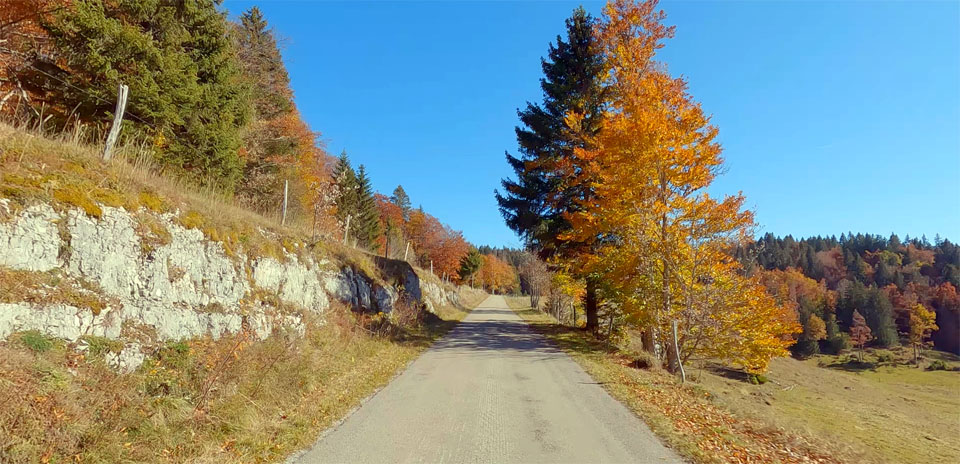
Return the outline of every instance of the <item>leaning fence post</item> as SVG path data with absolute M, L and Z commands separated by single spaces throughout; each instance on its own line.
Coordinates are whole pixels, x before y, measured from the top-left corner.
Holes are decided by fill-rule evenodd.
M 285 225 L 287 215 L 288 193 L 288 180 L 284 180 L 284 190 L 282 207 L 282 211 L 281 226 Z
M 676 357 L 677 366 L 679 370 L 681 378 L 681 383 L 684 383 L 686 379 L 685 373 L 680 355 L 678 343 L 678 324 L 676 319 L 672 319 L 672 331 L 673 345 L 674 353 Z
M 128 95 L 128 86 L 121 83 L 119 85 L 117 101 L 113 122 L 108 136 L 106 142 L 102 158 L 105 161 L 109 161 L 112 157 L 112 153 L 113 147 L 119 135 Z

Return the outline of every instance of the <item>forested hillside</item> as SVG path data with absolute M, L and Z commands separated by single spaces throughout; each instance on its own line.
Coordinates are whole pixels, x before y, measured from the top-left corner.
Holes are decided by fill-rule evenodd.
M 131 146 L 168 176 L 204 187 L 285 224 L 310 230 L 314 237 L 344 242 L 376 254 L 402 259 L 433 272 L 444 280 L 462 283 L 461 263 L 472 247 L 460 233 L 413 204 L 400 185 L 389 196 L 374 191 L 371 178 L 379 168 L 352 164 L 345 151 L 337 159 L 327 154 L 319 133 L 307 124 L 298 111 L 276 34 L 258 7 L 252 7 L 231 20 L 219 1 L 203 0 L 173 3 L 126 0 L 105 3 L 98 1 L 14 0 L 0 12 L 0 113 L 9 120 L 47 134 L 65 134 L 78 141 L 101 144 L 112 120 L 119 84 L 130 87 L 120 139 L 121 145 Z M 495 291 L 509 291 L 515 272 L 488 257 L 474 271 L 484 273 L 483 286 Z M 285 194 L 288 198 L 286 213 L 281 213 Z
M 854 325 L 855 313 L 862 315 L 870 331 L 870 345 L 889 347 L 901 344 L 923 347 L 931 340 L 937 349 L 960 353 L 960 298 L 956 292 L 960 282 L 960 246 L 937 236 L 931 244 L 926 237 L 901 239 L 894 233 L 888 238 L 877 235 L 848 233 L 829 237 L 816 237 L 797 240 L 790 236 L 781 238 L 768 234 L 736 251 L 737 256 L 749 272 L 759 274 L 769 290 L 794 309 L 804 329 L 792 351 L 800 355 L 814 354 L 822 350 L 835 353 L 848 346 L 847 334 Z

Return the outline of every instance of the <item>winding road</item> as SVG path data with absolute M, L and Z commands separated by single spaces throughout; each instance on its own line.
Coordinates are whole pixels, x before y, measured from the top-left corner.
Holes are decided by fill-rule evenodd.
M 533 332 L 519 316 L 508 308 L 502 296 L 491 296 L 396 378 L 338 426 L 323 436 L 312 448 L 289 460 L 296 463 L 582 463 L 628 462 L 647 463 L 683 462 L 675 453 L 661 444 L 642 421 L 612 397 L 570 358 L 541 335 Z

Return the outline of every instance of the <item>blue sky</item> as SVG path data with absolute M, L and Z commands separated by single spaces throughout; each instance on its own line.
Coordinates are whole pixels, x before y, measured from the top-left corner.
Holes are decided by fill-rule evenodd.
M 804 236 L 853 232 L 960 238 L 960 2 L 772 2 L 662 2 L 676 33 L 659 55 L 674 75 L 685 75 L 694 94 L 719 127 L 728 170 L 710 189 L 713 194 L 744 192 L 763 232 Z M 225 2 L 233 15 L 257 3 L 280 37 L 297 104 L 310 126 L 321 133 L 332 155 L 346 149 L 353 162 L 365 164 L 377 190 L 388 193 L 401 183 L 415 203 L 463 233 L 474 244 L 519 246 L 518 238 L 503 224 L 492 195 L 501 178 L 511 174 L 502 154 L 515 151 L 516 109 L 528 101 L 539 101 L 540 60 L 578 2 L 412 2 L 338 3 L 297 1 Z M 584 2 L 589 12 L 599 15 L 603 3 Z

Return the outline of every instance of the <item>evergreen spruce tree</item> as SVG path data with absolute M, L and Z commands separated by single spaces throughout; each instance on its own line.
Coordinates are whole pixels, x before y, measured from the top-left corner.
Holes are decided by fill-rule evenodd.
M 376 243 L 381 234 L 381 229 L 379 219 L 379 214 L 370 180 L 363 165 L 359 165 L 356 176 L 357 190 L 357 216 L 355 226 L 351 225 L 359 244 L 364 247 L 368 248 L 372 248 Z
M 239 155 L 241 131 L 250 118 L 250 92 L 243 79 L 224 15 L 213 0 L 188 0 L 173 2 L 122 0 L 107 2 L 96 0 L 74 0 L 42 20 L 41 25 L 55 42 L 58 57 L 42 65 L 56 80 L 41 74 L 21 76 L 29 88 L 44 93 L 47 100 L 64 109 L 62 116 L 98 123 L 109 120 L 114 109 L 118 84 L 129 85 L 125 133 L 139 133 L 151 138 L 157 160 L 202 182 L 232 189 L 241 175 L 242 161 Z
M 547 59 L 541 60 L 544 76 L 540 82 L 543 95 L 543 104 L 530 103 L 518 113 L 522 126 L 516 128 L 520 156 L 505 155 L 517 179 L 502 179 L 503 193 L 495 192 L 501 213 L 509 227 L 515 231 L 544 258 L 554 255 L 572 255 L 583 250 L 583 244 L 558 238 L 571 227 L 563 214 L 577 209 L 577 201 L 591 197 L 591 191 L 587 185 L 569 182 L 543 166 L 552 161 L 570 158 L 575 148 L 585 146 L 587 138 L 596 134 L 600 129 L 604 104 L 603 74 L 604 61 L 593 33 L 594 19 L 580 6 L 566 22 L 567 39 L 558 36 L 555 44 L 550 45 Z M 587 328 L 593 330 L 598 327 L 596 281 L 587 275 L 586 302 Z M 584 115 L 579 131 L 568 128 L 565 118 L 571 112 Z
M 275 37 L 258 7 L 253 6 L 239 17 L 239 24 L 235 26 L 234 34 L 236 38 L 238 56 L 245 75 L 249 77 L 256 116 L 262 119 L 271 119 L 294 110 L 289 77 L 282 60 L 281 54 Z
M 461 258 L 459 272 L 458 272 L 461 282 L 469 280 L 470 285 L 473 286 L 474 276 L 483 264 L 484 260 L 483 255 L 476 249 L 471 249 L 469 253 Z
M 871 288 L 868 293 L 867 301 L 863 308 L 862 312 L 877 344 L 884 347 L 888 347 L 899 344 L 899 340 L 894 320 L 893 307 L 886 295 L 879 289 L 875 288 Z
M 398 185 L 393 192 L 392 196 L 390 197 L 390 201 L 402 210 L 404 220 L 409 220 L 409 215 L 412 208 L 410 199 L 401 185 Z
M 300 155 L 296 140 L 286 130 L 289 126 L 284 119 L 291 117 L 295 110 L 289 79 L 274 35 L 259 9 L 254 6 L 242 14 L 232 28 L 235 46 L 244 78 L 251 90 L 253 107 L 253 121 L 244 132 L 245 165 L 242 179 L 238 187 L 238 193 L 242 201 L 256 208 L 265 208 L 279 204 L 282 199 L 284 179 L 292 177 L 291 168 L 297 161 Z
M 349 216 L 351 223 L 356 222 L 359 210 L 358 181 L 357 176 L 350 163 L 347 153 L 344 150 L 339 157 L 332 174 L 337 190 L 334 202 L 336 209 L 336 217 L 342 226 L 345 226 Z M 352 223 L 349 236 L 355 236 L 353 233 L 354 228 Z

